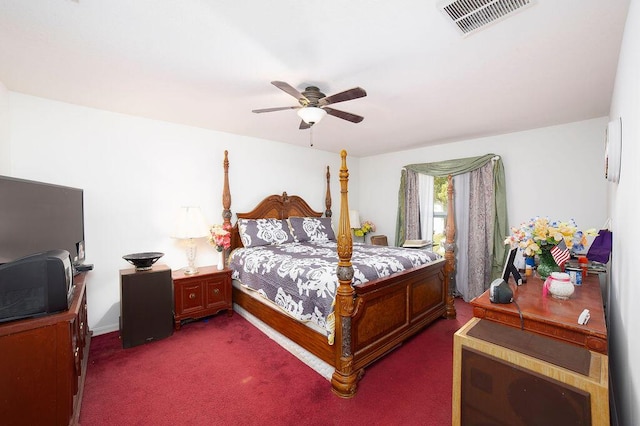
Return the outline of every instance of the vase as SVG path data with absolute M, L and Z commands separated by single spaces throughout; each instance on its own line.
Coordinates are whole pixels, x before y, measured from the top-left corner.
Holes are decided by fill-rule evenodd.
M 222 251 L 218 252 L 218 260 L 217 269 L 220 270 L 224 269 L 224 253 L 225 252 Z
M 553 272 L 545 281 L 544 286 L 545 290 L 552 295 L 552 297 L 562 300 L 567 300 L 574 293 L 575 289 L 574 284 L 570 280 L 569 274 L 560 272 Z
M 537 268 L 538 275 L 544 280 L 554 272 L 559 272 L 560 268 L 555 261 L 551 253 L 551 247 L 543 246 L 541 248 L 541 252 L 538 256 L 539 260 L 539 264 Z

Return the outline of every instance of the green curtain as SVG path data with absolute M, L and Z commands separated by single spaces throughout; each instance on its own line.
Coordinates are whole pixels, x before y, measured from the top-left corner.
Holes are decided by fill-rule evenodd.
M 497 278 L 501 275 L 507 251 L 504 242 L 509 233 L 506 199 L 506 186 L 503 163 L 500 157 L 493 154 L 487 154 L 483 156 L 464 158 L 430 163 L 412 164 L 405 166 L 401 173 L 400 186 L 398 197 L 398 211 L 396 227 L 396 246 L 401 246 L 405 239 L 405 218 L 406 170 L 411 170 L 415 172 L 430 175 L 436 177 L 464 174 L 479 168 L 496 158 L 493 169 L 495 194 L 494 201 L 495 206 L 494 217 L 494 233 L 492 265 L 492 279 Z

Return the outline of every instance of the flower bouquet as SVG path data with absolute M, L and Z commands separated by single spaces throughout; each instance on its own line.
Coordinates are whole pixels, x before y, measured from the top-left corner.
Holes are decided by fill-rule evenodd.
M 598 232 L 594 229 L 589 229 L 584 232 L 578 229 L 573 219 L 567 222 L 557 221 L 552 221 L 545 217 L 537 217 L 524 222 L 518 227 L 512 227 L 510 236 L 505 239 L 505 244 L 509 244 L 513 247 L 519 247 L 523 252 L 524 256 L 531 257 L 538 255 L 540 260 L 540 264 L 538 271 L 541 275 L 545 276 L 549 273 L 559 269 L 551 253 L 551 249 L 563 241 L 566 246 L 566 249 L 570 251 L 582 251 L 587 241 L 587 236 L 596 236 Z
M 361 224 L 361 228 L 355 228 L 354 231 L 354 235 L 360 237 L 365 237 L 367 233 L 373 232 L 376 230 L 375 225 L 370 221 L 365 221 Z
M 209 243 L 215 247 L 216 251 L 221 252 L 229 248 L 231 243 L 230 239 L 229 224 L 223 225 L 214 225 L 210 228 L 210 232 Z
M 215 247 L 216 251 L 219 253 L 217 269 L 220 270 L 224 269 L 224 255 L 223 251 L 230 248 L 231 243 L 230 224 L 225 224 L 223 225 L 213 225 L 210 229 L 210 235 L 208 240 L 211 245 Z
M 573 219 L 567 222 L 555 221 L 551 221 L 545 217 L 536 217 L 527 222 L 522 223 L 519 227 L 512 227 L 512 234 L 505 240 L 505 244 L 509 244 L 513 247 L 517 246 L 523 250 L 525 256 L 532 256 L 536 254 L 540 254 L 544 248 L 550 248 L 556 245 L 563 240 L 569 250 L 579 251 L 584 249 L 584 246 L 587 242 L 587 236 L 593 236 L 597 235 L 597 231 L 593 228 L 583 232 L 578 229 Z

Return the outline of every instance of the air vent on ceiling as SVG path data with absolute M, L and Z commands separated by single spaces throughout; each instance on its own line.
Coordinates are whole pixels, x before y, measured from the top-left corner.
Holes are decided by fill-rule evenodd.
M 456 26 L 463 35 L 468 35 L 484 27 L 489 24 L 505 18 L 518 11 L 533 5 L 536 0 L 449 0 L 440 3 L 438 7 Z

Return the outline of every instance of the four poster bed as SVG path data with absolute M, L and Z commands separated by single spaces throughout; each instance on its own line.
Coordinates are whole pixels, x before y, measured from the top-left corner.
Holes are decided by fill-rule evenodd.
M 293 341 L 334 368 L 331 378 L 332 391 L 345 398 L 354 396 L 365 367 L 384 355 L 429 324 L 441 317 L 455 318 L 456 313 L 449 285 L 454 269 L 453 237 L 454 231 L 451 178 L 448 194 L 449 200 L 444 258 L 421 250 L 375 246 L 382 253 L 373 253 L 374 246 L 353 243 L 349 223 L 348 190 L 348 171 L 346 163 L 346 151 L 341 152 L 340 186 L 341 190 L 339 223 L 337 236 L 331 228 L 331 205 L 329 166 L 326 173 L 327 183 L 324 213 L 313 210 L 302 198 L 285 194 L 268 196 L 250 212 L 237 214 L 236 225 L 231 224 L 231 199 L 228 176 L 228 154 L 225 150 L 224 164 L 223 219 L 231 234 L 231 246 L 227 262 L 234 276 L 233 302 L 275 330 Z M 308 271 L 293 265 L 293 257 L 311 252 L 320 257 L 301 261 L 305 266 L 321 268 Z M 256 280 L 270 281 L 273 287 L 256 291 L 246 290 L 246 286 Z M 282 276 L 293 277 L 298 289 L 288 294 L 283 291 Z M 318 299 L 329 299 L 329 304 L 320 305 L 313 295 L 323 295 Z M 270 293 L 278 304 L 266 302 L 264 297 Z M 269 256 L 284 259 L 282 263 L 274 263 Z M 365 277 L 368 268 L 378 276 Z M 280 250 L 274 254 L 267 254 L 267 250 Z M 266 278 L 273 271 L 279 274 Z

